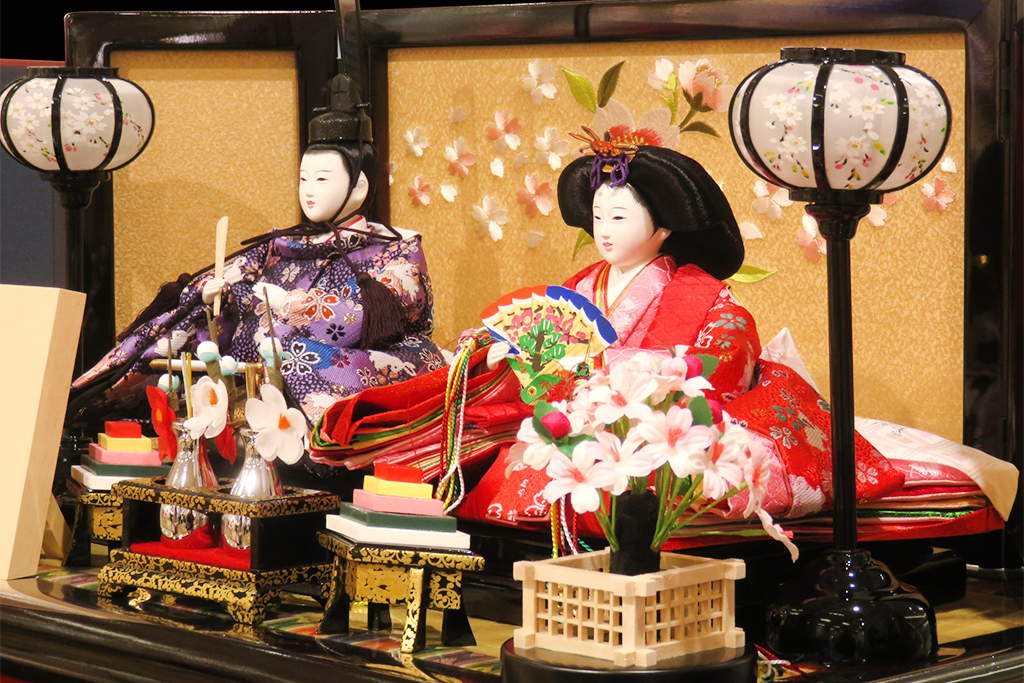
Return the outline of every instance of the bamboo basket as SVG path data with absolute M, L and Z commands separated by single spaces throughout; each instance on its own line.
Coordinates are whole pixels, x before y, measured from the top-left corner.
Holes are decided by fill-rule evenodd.
M 735 581 L 746 575 L 743 560 L 716 560 L 662 552 L 662 571 L 636 576 L 609 574 L 609 550 L 541 561 L 515 563 L 513 576 L 523 582 L 523 627 L 514 631 L 514 645 L 520 649 L 538 648 L 613 661 L 616 666 L 648 667 L 670 658 L 723 647 L 736 648 L 744 646 L 744 631 L 735 627 Z

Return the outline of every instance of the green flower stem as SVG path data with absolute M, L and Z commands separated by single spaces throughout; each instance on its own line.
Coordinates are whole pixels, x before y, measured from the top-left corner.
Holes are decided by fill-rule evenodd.
M 671 484 L 671 477 L 673 476 L 670 467 L 667 463 L 658 470 L 656 484 L 656 489 L 659 499 L 658 512 L 659 510 L 659 521 L 667 508 L 667 492 L 668 488 Z
M 689 122 L 695 117 L 697 113 L 696 109 L 691 106 L 690 109 L 686 115 L 683 120 L 678 126 L 678 127 L 681 132 Z
M 686 519 L 680 522 L 674 526 L 671 533 L 674 533 L 687 525 L 696 518 L 714 507 L 721 502 L 727 500 L 736 494 L 747 488 L 747 484 L 743 483 L 740 487 L 731 489 L 726 495 L 719 499 L 708 504 Z
M 621 440 L 619 441 L 625 440 L 626 437 L 630 429 L 630 422 L 628 417 L 622 417 L 614 423 L 611 427 L 613 434 Z
M 595 515 L 600 525 L 604 531 L 610 547 L 613 550 L 618 550 L 618 543 L 615 536 L 614 525 L 614 514 L 616 497 L 612 496 L 611 520 L 609 517 L 608 510 L 603 495 L 600 496 L 601 502 L 599 510 L 595 511 Z
M 677 479 L 674 485 L 667 514 L 659 520 L 654 539 L 652 549 L 659 549 L 672 534 L 676 528 L 675 523 L 687 510 L 695 497 L 699 486 L 703 479 L 703 475 L 692 476 L 690 485 L 679 503 L 672 508 L 672 505 L 678 497 L 685 479 Z

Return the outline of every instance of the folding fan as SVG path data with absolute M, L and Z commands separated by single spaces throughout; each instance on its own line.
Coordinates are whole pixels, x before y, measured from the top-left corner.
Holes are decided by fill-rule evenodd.
M 535 286 L 521 289 L 506 295 L 485 309 L 481 315 L 483 323 L 496 340 L 508 342 L 514 356 L 508 360 L 523 387 L 522 400 L 531 403 L 542 397 L 560 382 L 574 375 L 579 364 L 594 358 L 618 339 L 614 328 L 597 307 L 577 292 L 561 286 Z

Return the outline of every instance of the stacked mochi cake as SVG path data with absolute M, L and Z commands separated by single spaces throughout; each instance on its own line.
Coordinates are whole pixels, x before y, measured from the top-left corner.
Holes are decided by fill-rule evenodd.
M 158 451 L 154 450 L 152 440 L 142 435 L 141 425 L 131 422 L 107 422 L 96 443 L 90 443 L 89 455 L 82 455 L 81 464 L 72 467 L 72 477 L 90 491 L 109 491 L 114 484 L 122 480 L 166 476 L 171 466 L 162 464 Z
M 470 535 L 457 531 L 455 518 L 445 515 L 443 501 L 433 499 L 433 488 L 431 484 L 422 482 L 422 469 L 410 466 L 377 464 L 373 475 L 365 477 L 362 489 L 353 492 L 353 503 L 342 503 L 339 515 L 327 515 L 327 528 L 360 544 L 469 550 Z

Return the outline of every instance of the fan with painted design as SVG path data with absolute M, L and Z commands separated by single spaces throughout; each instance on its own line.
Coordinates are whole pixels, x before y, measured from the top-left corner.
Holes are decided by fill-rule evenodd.
M 524 288 L 506 295 L 485 309 L 481 315 L 483 323 L 496 340 L 507 342 L 511 347 L 512 356 L 508 361 L 524 388 L 522 394 L 523 400 L 532 403 L 549 393 L 551 389 L 576 373 L 579 365 L 592 359 L 617 340 L 617 336 L 611 324 L 595 305 L 573 290 L 560 286 L 553 285 Z

